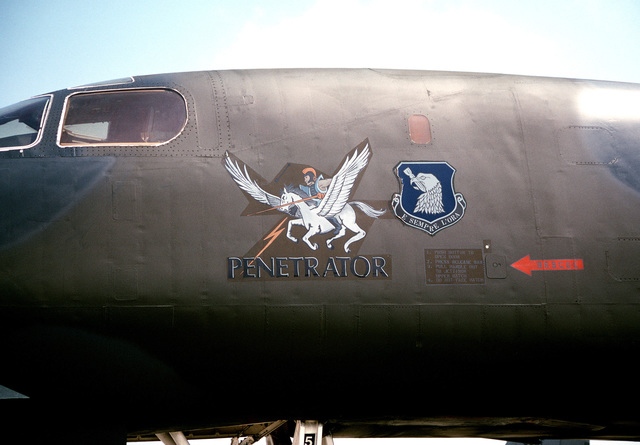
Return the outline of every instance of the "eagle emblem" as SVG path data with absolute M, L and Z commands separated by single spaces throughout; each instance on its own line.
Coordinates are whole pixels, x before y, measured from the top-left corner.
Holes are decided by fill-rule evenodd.
M 466 207 L 466 201 L 461 193 L 455 193 L 453 185 L 453 178 L 456 170 L 446 162 L 412 162 L 407 161 L 399 163 L 394 169 L 400 183 L 401 192 L 392 197 L 392 207 L 396 216 L 406 224 L 434 235 L 441 230 L 456 223 L 463 217 Z

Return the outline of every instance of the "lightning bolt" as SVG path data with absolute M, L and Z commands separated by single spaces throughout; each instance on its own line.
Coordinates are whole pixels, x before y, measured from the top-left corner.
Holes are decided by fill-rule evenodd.
M 284 228 L 280 228 L 283 224 L 288 218 L 285 217 L 278 225 L 278 226 L 267 235 L 263 240 L 265 241 L 269 240 L 265 247 L 256 255 L 253 261 L 251 261 L 250 266 L 254 263 L 256 259 L 260 257 L 263 252 L 271 245 L 284 230 Z

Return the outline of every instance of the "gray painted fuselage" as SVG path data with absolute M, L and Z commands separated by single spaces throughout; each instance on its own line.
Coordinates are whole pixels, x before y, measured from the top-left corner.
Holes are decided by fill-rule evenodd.
M 68 418 L 95 419 L 97 427 L 116 426 L 131 435 L 287 419 L 319 419 L 337 436 L 479 436 L 496 438 L 637 438 L 640 435 L 639 410 L 633 406 L 640 393 L 634 361 L 640 351 L 640 117 L 609 108 L 616 97 L 638 101 L 640 86 L 590 81 L 439 72 L 328 70 L 219 71 L 135 77 L 134 83 L 55 91 L 40 141 L 35 147 L 0 152 L 0 338 L 3 340 L 0 385 L 30 398 L 0 402 L 48 413 L 63 399 L 74 405 Z M 163 145 L 60 145 L 60 123 L 68 96 L 90 91 L 163 88 L 178 92 L 186 100 L 187 122 L 181 134 Z M 343 243 L 356 232 L 349 230 L 331 251 L 325 244 L 331 233 L 314 235 L 315 251 L 302 240 L 309 227 L 294 226 L 286 237 L 288 223 L 300 217 L 260 203 L 233 179 L 226 159 L 279 199 L 285 185 L 304 186 L 302 167 L 311 167 L 337 182 L 346 158 L 367 146 L 371 155 L 358 175 L 348 198 L 386 212 L 377 218 L 354 209 L 356 223 L 367 232 L 347 253 Z M 405 221 L 394 214 L 393 195 L 418 194 L 416 184 L 400 180 L 396 166 L 409 166 L 412 175 L 447 164 L 456 172 L 443 187 L 450 196 L 449 207 L 465 210 L 463 215 L 448 215 L 436 233 L 429 233 L 433 215 L 408 207 Z M 430 125 L 428 143 L 412 142 L 410 116 L 424 116 Z M 528 255 L 534 263 L 530 274 L 510 266 Z M 454 204 L 456 193 L 463 196 L 464 204 Z

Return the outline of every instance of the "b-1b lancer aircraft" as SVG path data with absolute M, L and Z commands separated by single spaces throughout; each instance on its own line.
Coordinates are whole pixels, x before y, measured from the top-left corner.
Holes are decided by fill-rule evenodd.
M 0 398 L 2 435 L 29 442 L 118 444 L 160 438 L 166 443 L 221 436 L 250 443 L 267 436 L 276 444 L 317 445 L 334 437 L 482 437 L 531 443 L 543 439 L 638 439 L 640 435 L 640 387 L 636 364 L 640 349 L 640 86 L 622 83 L 500 75 L 380 70 L 260 70 L 199 72 L 133 77 L 46 93 L 0 110 Z

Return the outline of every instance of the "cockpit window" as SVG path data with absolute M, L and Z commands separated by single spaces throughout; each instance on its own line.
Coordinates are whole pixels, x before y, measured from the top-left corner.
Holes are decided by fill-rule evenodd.
M 41 133 L 48 104 L 50 100 L 50 96 L 43 96 L 29 99 L 7 107 L 0 109 L 0 151 L 29 148 L 37 142 Z
M 64 146 L 73 145 L 157 145 L 171 140 L 181 132 L 187 122 L 187 113 L 185 101 L 181 95 L 174 91 L 165 89 L 151 89 L 147 90 L 134 90 L 88 93 L 78 93 L 68 98 L 60 135 L 60 144 Z

